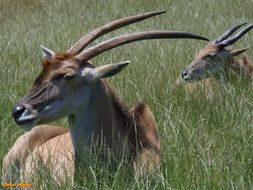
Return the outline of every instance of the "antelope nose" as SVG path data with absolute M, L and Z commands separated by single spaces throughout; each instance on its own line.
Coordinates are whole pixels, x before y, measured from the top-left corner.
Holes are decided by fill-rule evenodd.
M 12 112 L 12 115 L 15 121 L 17 121 L 24 112 L 26 109 L 27 108 L 23 105 L 19 105 L 15 106 Z
M 183 71 L 182 74 L 182 78 L 185 79 L 185 78 L 188 74 L 190 72 L 186 71 Z

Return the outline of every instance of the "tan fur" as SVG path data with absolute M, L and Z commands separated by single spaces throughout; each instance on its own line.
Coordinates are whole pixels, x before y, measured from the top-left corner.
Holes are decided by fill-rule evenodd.
M 66 182 L 70 180 L 73 181 L 74 171 L 74 152 L 73 145 L 71 139 L 70 132 L 69 132 L 62 134 L 55 137 L 47 141 L 40 146 L 37 146 L 31 154 L 30 154 L 25 163 L 24 169 L 26 178 L 31 179 L 35 173 L 38 169 L 38 167 L 41 167 L 41 163 L 43 164 L 51 171 L 53 179 L 59 184 L 63 183 L 61 182 Z
M 3 181 L 16 181 L 18 178 L 18 172 L 22 170 L 25 166 L 28 157 L 30 153 L 34 151 L 37 147 L 39 147 L 44 143 L 55 137 L 65 133 L 69 131 L 69 129 L 64 128 L 51 125 L 41 125 L 33 128 L 31 131 L 27 132 L 23 135 L 18 138 L 13 146 L 5 156 L 4 155 L 3 162 L 2 177 Z M 11 175 L 11 174 L 15 174 L 16 175 Z

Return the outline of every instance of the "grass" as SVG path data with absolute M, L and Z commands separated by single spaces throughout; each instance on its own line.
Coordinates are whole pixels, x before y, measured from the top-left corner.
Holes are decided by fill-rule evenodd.
M 145 180 L 134 178 L 131 173 L 120 167 L 113 174 L 107 167 L 99 169 L 99 165 L 92 160 L 87 163 L 87 173 L 93 174 L 91 180 L 85 181 L 83 187 L 75 188 L 102 189 L 216 189 L 253 189 L 253 125 L 252 121 L 253 99 L 251 85 L 239 77 L 227 84 L 220 84 L 215 91 L 212 98 L 204 99 L 201 90 L 189 95 L 181 87 L 175 87 L 174 83 L 180 72 L 193 58 L 197 50 L 204 46 L 205 42 L 190 40 L 157 40 L 134 43 L 104 53 L 92 61 L 96 65 L 128 60 L 133 63 L 123 72 L 110 80 L 124 99 L 129 105 L 141 100 L 149 104 L 156 118 L 162 146 L 163 159 L 161 172 Z M 192 31 L 206 36 L 212 39 L 218 37 L 230 26 L 245 21 L 251 22 L 253 17 L 253 5 L 252 0 L 228 0 L 218 1 L 212 0 L 206 1 L 196 0 L 189 2 L 182 0 L 175 1 L 151 0 L 147 1 L 121 0 L 116 1 L 110 0 L 63 1 L 49 0 L 22 0 L 18 1 L 0 0 L 0 67 L 0 115 L 1 135 L 0 158 L 2 159 L 18 137 L 24 132 L 14 122 L 11 116 L 11 110 L 14 104 L 25 94 L 40 71 L 41 53 L 40 44 L 59 51 L 64 51 L 83 34 L 111 20 L 129 15 L 156 10 L 168 10 L 166 14 L 116 31 L 101 38 L 100 41 L 122 33 L 151 29 L 162 29 Z M 55 184 L 42 168 L 37 177 L 38 184 L 46 183 L 46 188 L 56 189 Z M 240 40 L 234 47 L 247 47 L 253 44 L 252 32 Z M 60 125 L 67 126 L 65 119 L 55 122 Z M 252 58 L 253 50 L 249 48 L 248 55 Z M 66 184 L 65 189 L 72 188 L 71 184 Z

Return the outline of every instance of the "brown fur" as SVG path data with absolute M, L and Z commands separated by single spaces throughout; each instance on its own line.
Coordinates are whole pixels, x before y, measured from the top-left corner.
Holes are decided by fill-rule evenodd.
M 189 83 L 184 82 L 181 77 L 182 76 L 179 76 L 176 82 L 177 85 L 182 85 L 182 83 L 184 87 L 186 92 L 191 94 L 192 93 L 200 89 L 202 90 L 205 97 L 212 97 L 213 93 L 213 91 L 217 85 L 218 81 L 218 79 L 214 77 L 207 78 L 200 81 L 196 81 Z M 237 73 L 242 73 L 246 75 L 249 79 L 249 80 L 253 80 L 253 65 L 251 61 L 245 56 L 244 56 L 240 59 L 233 58 L 233 62 L 228 67 L 228 69 L 231 69 Z
M 240 59 L 237 59 L 237 61 L 234 57 L 233 62 L 233 64 L 236 66 L 232 68 L 235 68 L 237 72 L 242 72 L 252 80 L 253 78 L 252 79 L 253 75 L 253 64 L 249 58 L 245 55 Z
M 64 162 L 58 162 L 65 160 L 70 163 L 74 160 L 73 153 L 73 147 L 70 136 L 69 129 L 63 129 L 52 126 L 46 126 L 45 129 L 42 127 L 35 127 L 32 131 L 34 133 L 28 132 L 26 133 L 17 140 L 12 149 L 22 146 L 22 150 L 26 152 L 26 156 L 21 157 L 17 154 L 10 150 L 4 160 L 16 160 L 12 165 L 16 165 L 20 168 L 24 167 L 24 169 L 28 174 L 33 172 L 36 167 L 36 163 L 34 163 L 34 156 L 35 155 L 39 156 L 44 164 L 53 170 L 53 176 L 56 181 L 61 180 L 65 178 L 66 170 L 64 173 L 64 169 L 68 169 L 67 176 L 72 177 L 74 170 L 72 166 L 63 166 Z M 161 157 L 160 152 L 160 145 L 154 117 L 152 113 L 146 104 L 142 103 L 137 104 L 130 109 L 128 108 L 115 92 L 113 88 L 107 82 L 103 80 L 103 83 L 106 89 L 107 93 L 111 99 L 112 104 L 117 113 L 118 113 L 124 122 L 124 133 L 129 141 L 131 149 L 131 154 L 136 161 L 136 170 L 142 174 L 146 174 L 156 169 L 160 164 Z M 28 139 L 34 147 L 31 148 L 27 145 L 23 146 L 18 141 Z M 40 141 L 41 132 L 42 128 L 44 136 L 50 136 L 50 138 L 44 138 Z M 51 130 L 59 131 L 58 135 L 52 135 Z M 11 163 L 6 161 L 4 168 L 8 168 Z M 22 165 L 15 163 L 21 162 L 22 157 Z M 34 154 L 30 154 L 31 151 Z
M 160 144 L 157 131 L 154 117 L 152 113 L 147 105 L 143 103 L 139 103 L 129 110 L 130 113 L 133 117 L 135 121 L 136 133 L 137 141 L 139 142 L 140 150 L 140 155 L 136 155 L 139 157 L 136 161 L 136 170 L 141 172 L 141 174 L 147 174 L 151 171 L 154 171 L 154 169 L 157 169 L 160 164 L 161 159 Z M 132 129 L 133 131 L 133 126 Z
M 207 56 L 208 55 L 217 53 L 219 50 L 218 46 L 215 45 L 211 43 L 209 44 L 204 48 L 200 50 L 198 54 L 197 54 L 195 58 L 196 60 L 200 60 Z
M 45 58 L 42 62 L 42 71 L 38 77 L 37 77 L 35 81 L 35 85 L 42 82 L 42 81 L 46 81 L 52 78 L 52 71 L 57 69 L 63 66 L 63 62 L 61 61 L 67 60 L 73 58 L 73 55 L 65 53 L 57 52 L 55 54 L 55 59 L 50 59 L 50 60 Z
M 152 167 L 153 169 L 160 164 L 161 157 L 160 150 L 160 144 L 156 127 L 155 119 L 151 111 L 147 105 L 143 103 L 138 103 L 133 107 L 129 109 L 127 107 L 120 99 L 116 94 L 113 88 L 106 82 L 106 86 L 107 86 L 111 95 L 113 104 L 116 110 L 118 110 L 126 124 L 126 128 L 122 130 L 124 130 L 127 135 L 129 140 L 131 144 L 131 151 L 134 156 L 139 148 L 141 153 L 139 164 L 147 163 L 143 165 L 152 165 L 148 167 L 146 166 L 145 167 L 146 170 Z
M 230 70 L 231 69 L 236 73 L 240 74 L 241 73 L 245 75 L 249 80 L 253 80 L 253 64 L 249 59 L 248 57 L 244 55 L 243 57 L 238 59 L 235 56 L 234 58 L 230 52 L 234 51 L 232 50 L 228 51 L 228 53 L 230 55 L 225 63 L 225 68 L 224 66 L 225 73 L 226 75 L 226 70 Z M 176 81 L 176 84 L 184 84 L 185 88 L 185 89 L 188 93 L 192 93 L 200 88 L 202 88 L 205 96 L 208 97 L 212 96 L 212 92 L 215 87 L 219 81 L 219 78 L 213 77 L 206 78 L 199 81 L 188 82 L 184 82 L 181 76 L 180 75 Z M 218 54 L 221 50 L 218 45 L 211 43 L 210 43 L 198 53 L 193 61 L 194 62 L 205 59 L 206 56 Z

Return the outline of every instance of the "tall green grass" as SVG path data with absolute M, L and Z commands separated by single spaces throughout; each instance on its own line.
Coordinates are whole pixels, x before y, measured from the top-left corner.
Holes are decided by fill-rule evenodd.
M 181 88 L 174 85 L 176 79 L 184 67 L 191 62 L 197 50 L 204 46 L 207 42 L 188 40 L 155 40 L 130 44 L 107 52 L 94 59 L 93 64 L 98 65 L 127 60 L 133 62 L 128 68 L 110 80 L 124 99 L 130 105 L 140 100 L 149 104 L 156 118 L 161 141 L 163 158 L 161 172 L 147 179 L 143 180 L 133 177 L 133 174 L 120 167 L 113 173 L 106 167 L 99 170 L 97 163 L 92 160 L 87 163 L 87 172 L 93 175 L 93 179 L 85 181 L 82 187 L 76 187 L 76 189 L 202 189 L 253 189 L 253 95 L 252 86 L 239 77 L 226 84 L 219 84 L 212 98 L 204 98 L 201 90 L 189 95 Z M 11 115 L 12 106 L 27 92 L 41 68 L 41 57 L 40 44 L 44 45 L 57 51 L 64 51 L 85 33 L 113 19 L 154 10 L 168 10 L 166 14 L 148 20 L 116 31 L 103 37 L 99 41 L 124 33 L 152 29 L 163 29 L 189 31 L 204 35 L 212 39 L 218 37 L 230 26 L 245 21 L 253 22 L 253 0 L 228 0 L 218 1 L 212 0 L 206 1 L 198 0 L 190 1 L 180 0 L 176 1 L 164 0 L 141 0 L 137 1 L 131 0 L 88 0 L 62 1 L 50 0 L 0 0 L 0 123 L 1 127 L 0 146 L 0 159 L 4 156 L 19 136 L 25 132 L 13 122 Z M 45 184 L 40 188 L 53 189 L 58 188 L 42 168 L 38 173 L 37 180 L 38 184 Z M 253 32 L 251 32 L 233 46 L 238 47 L 253 46 Z M 56 123 L 63 126 L 68 126 L 64 119 Z M 253 51 L 250 47 L 248 54 L 252 59 Z M 72 184 L 65 184 L 65 189 L 71 188 Z M 101 176 L 101 170 L 103 175 L 98 180 L 97 176 Z

